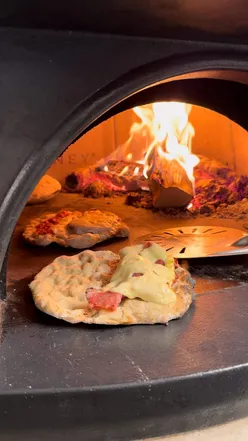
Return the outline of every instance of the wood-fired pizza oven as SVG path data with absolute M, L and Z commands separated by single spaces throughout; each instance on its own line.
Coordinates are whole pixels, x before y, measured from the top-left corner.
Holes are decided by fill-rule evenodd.
M 110 210 L 122 216 L 131 229 L 129 243 L 162 229 L 191 227 L 195 231 L 199 226 L 243 229 L 248 232 L 248 123 L 247 114 L 248 92 L 248 17 L 244 1 L 199 2 L 192 1 L 146 1 L 64 2 L 36 2 L 35 6 L 16 0 L 0 8 L 0 80 L 1 90 L 0 113 L 0 207 L 1 329 L 0 408 L 2 416 L 0 430 L 9 440 L 37 440 L 42 438 L 68 440 L 72 438 L 96 441 L 140 439 L 203 427 L 248 415 L 248 345 L 247 341 L 248 289 L 247 255 L 182 260 L 196 279 L 196 303 L 181 321 L 175 321 L 168 326 L 107 328 L 67 325 L 38 312 L 33 305 L 28 285 L 35 273 L 57 256 L 77 252 L 53 246 L 42 248 L 28 246 L 23 240 L 22 232 L 28 220 L 52 210 L 97 208 Z M 195 131 L 192 153 L 219 162 L 234 175 L 235 184 L 228 193 L 228 200 L 216 201 L 230 185 L 230 179 L 218 181 L 211 194 L 205 182 L 204 201 L 194 205 L 194 195 L 179 207 L 154 207 L 136 190 L 127 198 L 127 192 L 102 196 L 69 191 L 65 179 L 78 167 L 86 168 L 120 148 L 130 134 L 135 117 L 132 108 L 170 101 L 193 105 L 189 120 Z M 66 189 L 53 199 L 38 205 L 26 205 L 30 195 L 45 172 L 59 180 Z M 120 240 L 97 246 L 117 251 L 129 240 Z M 128 167 L 127 157 L 117 157 Z

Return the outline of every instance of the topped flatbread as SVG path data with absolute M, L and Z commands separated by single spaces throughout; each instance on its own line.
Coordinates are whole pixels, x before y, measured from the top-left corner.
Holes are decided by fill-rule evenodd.
M 39 182 L 33 191 L 27 203 L 28 205 L 38 204 L 42 202 L 44 202 L 54 197 L 61 189 L 61 184 L 55 179 L 48 175 L 44 175 Z
M 70 247 L 80 249 L 90 248 L 96 244 L 114 237 L 127 237 L 129 234 L 129 230 L 126 224 L 114 213 L 97 210 L 92 209 L 86 212 L 62 210 L 56 213 L 50 213 L 40 218 L 36 218 L 32 219 L 25 229 L 23 235 L 26 240 L 34 245 L 47 246 L 53 242 L 65 247 Z
M 169 321 L 183 316 L 190 306 L 194 297 L 194 282 L 189 273 L 184 269 L 158 245 L 149 243 L 149 244 L 123 248 L 118 255 L 108 251 L 84 251 L 72 257 L 62 256 L 56 259 L 36 275 L 30 286 L 36 307 L 47 314 L 71 323 L 77 323 L 81 322 L 90 324 L 119 325 L 168 323 Z

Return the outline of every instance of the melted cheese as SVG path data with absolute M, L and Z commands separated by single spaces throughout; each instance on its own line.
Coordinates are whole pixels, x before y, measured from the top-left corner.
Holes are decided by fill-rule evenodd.
M 146 248 L 142 245 L 127 247 L 120 251 L 120 255 L 121 259 L 116 270 L 113 275 L 109 284 L 105 287 L 104 291 L 114 291 L 122 294 L 129 299 L 139 298 L 145 301 L 163 304 L 168 304 L 176 301 L 176 296 L 171 286 L 175 278 L 174 260 L 172 256 L 167 255 L 164 249 L 158 245 L 153 243 L 150 247 Z M 165 266 L 154 263 L 159 259 L 163 260 Z M 142 273 L 142 275 L 132 277 L 136 273 Z

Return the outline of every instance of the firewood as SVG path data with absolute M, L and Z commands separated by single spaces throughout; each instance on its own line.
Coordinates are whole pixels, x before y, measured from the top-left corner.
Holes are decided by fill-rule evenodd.
M 147 180 L 143 175 L 143 166 L 140 164 L 123 161 L 112 160 L 102 166 L 96 165 L 86 168 L 75 169 L 71 174 L 66 177 L 65 182 L 65 190 L 72 192 L 81 192 L 88 195 L 91 193 L 92 185 L 93 183 L 93 189 L 94 197 L 97 197 L 98 192 L 95 186 L 95 182 L 102 184 L 98 197 L 116 192 L 136 191 L 142 189 L 149 190 Z
M 153 156 L 152 166 L 148 172 L 149 185 L 153 196 L 153 206 L 156 208 L 183 207 L 189 204 L 194 196 L 194 190 L 193 185 L 185 170 L 176 159 L 170 160 L 164 156 L 160 156 L 156 150 Z

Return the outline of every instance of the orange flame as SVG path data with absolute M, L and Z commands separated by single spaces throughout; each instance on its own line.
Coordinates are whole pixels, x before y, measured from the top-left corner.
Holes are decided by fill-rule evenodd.
M 128 171 L 129 167 L 127 166 L 125 166 L 119 174 L 119 176 L 121 176 L 125 175 Z
M 134 170 L 133 176 L 134 174 L 134 176 L 138 175 L 139 171 L 139 167 L 137 166 Z
M 131 167 L 125 164 L 131 163 L 135 164 L 133 175 L 137 176 L 143 173 L 146 179 L 153 169 L 154 159 L 158 155 L 163 156 L 168 160 L 176 160 L 183 167 L 194 187 L 194 176 L 193 171 L 199 160 L 197 156 L 191 153 L 192 139 L 195 133 L 193 126 L 188 119 L 192 106 L 181 102 L 158 102 L 133 108 L 133 110 L 140 120 L 133 123 L 129 132 L 129 137 L 127 141 L 113 152 L 98 162 L 97 166 L 108 172 L 108 165 L 109 161 L 124 161 L 123 168 L 119 174 L 121 176 L 131 173 Z
M 147 129 L 149 133 L 151 141 L 147 148 L 144 159 L 140 161 L 135 161 L 144 164 L 143 174 L 148 179 L 148 172 L 152 167 L 152 157 L 155 148 L 159 156 L 163 156 L 168 160 L 177 160 L 186 172 L 190 180 L 194 182 L 193 168 L 198 164 L 199 160 L 197 156 L 191 153 L 192 143 L 192 139 L 195 133 L 193 126 L 187 119 L 191 110 L 192 106 L 184 103 L 176 102 L 159 102 L 146 106 L 136 107 L 133 109 L 137 116 L 141 119 L 141 123 L 134 123 L 130 131 L 132 135 L 135 131 Z

